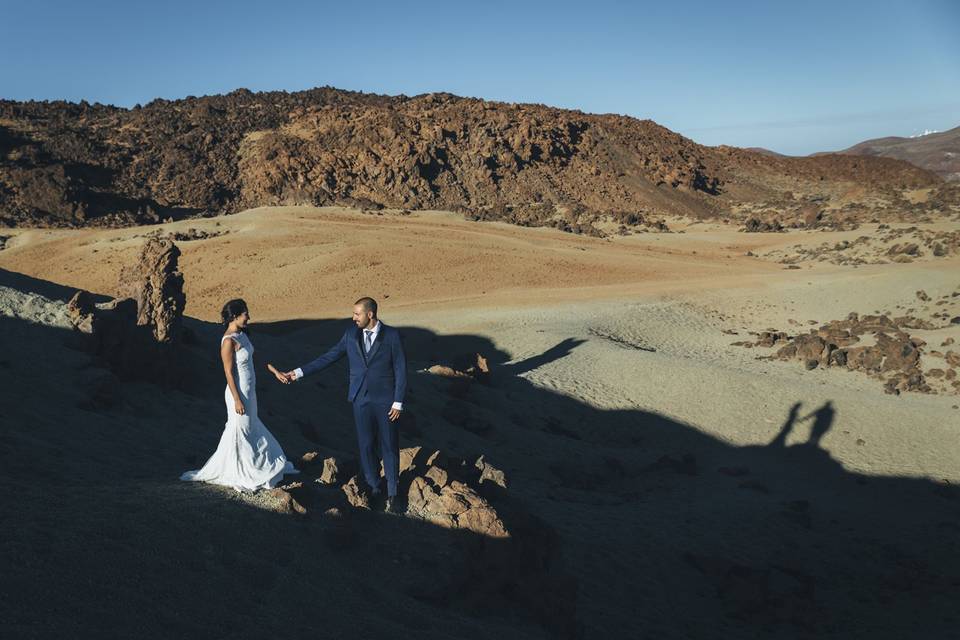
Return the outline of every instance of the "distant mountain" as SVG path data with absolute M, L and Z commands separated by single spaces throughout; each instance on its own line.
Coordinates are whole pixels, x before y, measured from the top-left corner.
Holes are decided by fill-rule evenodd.
M 267 205 L 336 205 L 461 211 L 473 218 L 594 233 L 592 222 L 600 218 L 631 221 L 662 215 L 739 219 L 761 210 L 791 218 L 807 205 L 871 218 L 919 214 L 899 199 L 904 190 L 945 185 L 938 175 L 894 159 L 831 155 L 803 158 L 775 156 L 732 147 L 706 147 L 650 121 L 609 114 L 599 115 L 530 104 L 499 103 L 441 93 L 413 96 L 387 96 L 320 88 L 295 93 L 237 90 L 229 94 L 169 101 L 161 99 L 130 109 L 90 103 L 0 101 L 0 224 L 66 226 L 143 224 L 171 218 L 220 214 Z M 935 213 L 946 200 L 938 196 L 926 199 L 924 212 Z
M 918 167 L 932 171 L 949 181 L 960 181 L 960 126 L 947 131 L 931 133 L 915 137 L 887 137 L 864 141 L 839 153 L 845 154 L 893 158 L 906 161 Z

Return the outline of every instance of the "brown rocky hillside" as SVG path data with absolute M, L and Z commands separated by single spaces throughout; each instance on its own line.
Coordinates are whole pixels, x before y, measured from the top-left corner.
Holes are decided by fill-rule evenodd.
M 170 101 L 161 99 L 130 109 L 88 103 L 0 101 L 0 224 L 62 226 L 143 224 L 171 218 L 229 213 L 261 205 L 299 204 L 457 210 L 477 219 L 499 219 L 526 225 L 550 224 L 574 231 L 596 231 L 591 224 L 601 217 L 634 224 L 663 215 L 743 219 L 760 214 L 801 218 L 811 205 L 843 215 L 868 215 L 887 219 L 950 211 L 958 196 L 935 174 L 894 159 L 831 155 L 808 158 L 777 157 L 735 148 L 701 146 L 653 122 L 615 115 L 595 115 L 534 105 L 496 103 L 444 94 L 389 97 L 323 88 L 295 93 L 234 91 L 230 94 Z M 926 188 L 933 194 L 919 204 L 905 198 L 903 193 Z

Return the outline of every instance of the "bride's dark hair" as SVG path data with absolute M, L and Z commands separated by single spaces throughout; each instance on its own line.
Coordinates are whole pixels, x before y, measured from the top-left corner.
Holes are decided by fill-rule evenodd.
M 232 299 L 225 304 L 222 309 L 221 314 L 222 321 L 224 325 L 228 325 L 234 319 L 245 312 L 248 312 L 248 308 L 246 302 L 242 299 Z

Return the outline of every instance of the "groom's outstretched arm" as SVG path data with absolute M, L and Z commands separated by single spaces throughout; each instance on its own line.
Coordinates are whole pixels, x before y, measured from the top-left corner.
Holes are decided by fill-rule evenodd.
M 332 364 L 341 358 L 346 352 L 348 332 L 344 333 L 339 342 L 328 351 L 319 357 L 300 368 L 294 370 L 295 379 L 299 379 L 307 375 L 321 370 Z

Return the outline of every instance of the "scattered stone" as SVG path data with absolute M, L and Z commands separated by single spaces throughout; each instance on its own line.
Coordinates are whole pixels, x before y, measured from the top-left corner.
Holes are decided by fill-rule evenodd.
M 190 241 L 203 240 L 221 236 L 229 232 L 226 231 L 217 231 L 211 232 L 195 229 L 197 228 L 190 228 L 185 232 L 174 232 L 168 235 L 167 238 L 173 241 Z
M 423 476 L 427 478 L 437 487 L 442 489 L 444 487 L 449 483 L 449 474 L 442 468 L 435 466 L 431 466 Z
M 458 378 L 470 378 L 470 375 L 456 370 L 451 367 L 443 365 L 433 365 L 426 370 L 430 374 L 443 377 Z
M 427 459 L 426 464 L 428 466 L 438 466 L 446 468 L 449 463 L 447 456 L 439 450 L 432 453 Z
M 484 456 L 482 455 L 475 461 L 475 466 L 481 473 L 479 481 L 481 485 L 485 482 L 492 482 L 505 489 L 507 488 L 507 481 L 504 472 L 485 461 Z
M 319 483 L 330 485 L 336 484 L 338 480 L 339 467 L 337 459 L 333 457 L 328 457 L 323 460 L 323 468 L 321 474 L 318 479 Z
M 753 346 L 762 347 L 772 347 L 782 343 L 788 342 L 790 338 L 787 333 L 780 331 L 762 331 Z
M 95 330 L 96 308 L 91 295 L 87 292 L 82 290 L 78 290 L 68 303 L 67 309 L 70 321 L 74 328 L 83 333 L 88 334 L 93 334 Z
M 416 447 L 402 448 L 399 453 L 399 473 L 406 473 L 416 468 L 414 462 L 422 447 L 418 446 Z
M 278 501 L 279 510 L 285 512 L 301 514 L 305 514 L 307 511 L 293 496 L 289 491 L 302 488 L 302 483 L 297 482 L 291 484 L 269 490 L 269 494 Z
M 426 370 L 430 374 L 444 377 L 475 380 L 484 382 L 488 379 L 490 372 L 489 365 L 487 359 L 477 352 L 472 356 L 473 360 L 473 364 L 462 370 L 446 365 L 433 365 Z
M 749 233 L 764 232 L 782 232 L 784 229 L 780 221 L 775 219 L 767 221 L 756 218 L 749 218 L 746 221 L 741 231 Z
M 348 503 L 355 508 L 370 509 L 370 499 L 366 492 L 361 488 L 359 480 L 357 476 L 353 476 L 341 487 L 346 497 Z

